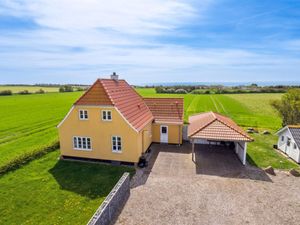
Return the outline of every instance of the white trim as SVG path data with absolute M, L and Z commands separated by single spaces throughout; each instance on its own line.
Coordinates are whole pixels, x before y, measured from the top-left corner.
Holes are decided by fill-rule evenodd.
M 84 109 L 78 109 L 78 114 L 79 120 L 84 120 L 82 121 L 89 120 L 88 110 Z M 81 118 L 81 112 L 83 112 L 82 115 L 83 113 L 83 118 Z M 85 118 L 85 111 L 86 113 L 87 118 Z
M 115 109 L 127 123 L 132 129 L 138 133 L 139 131 L 132 126 L 129 122 L 117 108 L 116 106 Z
M 119 153 L 119 154 L 123 152 L 123 145 L 122 140 L 123 138 L 121 136 L 117 135 L 112 135 L 111 138 L 111 149 L 113 153 Z M 113 139 L 115 136 L 116 140 L 117 143 L 117 139 L 120 138 L 121 142 L 121 146 L 120 144 L 121 150 L 114 150 L 113 147 Z M 116 143 L 116 148 L 117 146 L 118 148 L 118 144 Z
M 288 126 L 284 126 L 284 127 L 277 131 L 275 134 L 278 135 L 286 129 L 288 129 Z
M 112 120 L 112 110 L 101 110 L 101 117 L 102 121 L 109 122 L 113 121 Z M 111 119 L 104 119 L 103 118 L 103 113 L 106 112 L 106 118 L 107 118 L 107 112 L 110 112 L 110 115 Z
M 72 139 L 73 148 L 74 150 L 85 151 L 92 151 L 92 140 L 90 137 L 82 136 L 73 136 Z M 90 146 L 91 148 L 75 148 L 74 143 L 74 138 L 78 138 L 76 139 L 81 138 L 81 139 L 86 138 L 86 139 L 89 138 L 90 140 Z M 87 142 L 86 145 L 87 147 Z
M 73 105 L 67 114 L 64 118 L 56 127 L 59 128 L 69 116 L 73 110 L 74 109 L 74 105 Z
M 110 105 L 73 105 L 76 106 L 78 108 L 116 108 L 114 106 Z
M 183 125 L 183 122 L 175 122 L 161 121 L 155 121 L 154 119 L 154 124 L 161 124 L 176 125 Z

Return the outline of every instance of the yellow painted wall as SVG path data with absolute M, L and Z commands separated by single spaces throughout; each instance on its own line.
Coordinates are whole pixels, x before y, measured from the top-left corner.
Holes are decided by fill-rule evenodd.
M 151 122 L 144 128 L 144 132 L 137 132 L 127 123 L 116 109 L 112 107 L 84 106 L 74 106 L 74 108 L 66 119 L 59 128 L 61 155 L 68 156 L 89 158 L 133 162 L 137 162 L 142 152 L 146 150 L 151 143 L 151 139 L 150 132 L 146 132 L 147 130 L 151 130 Z M 92 146 L 92 151 L 74 150 L 73 147 L 73 136 L 89 137 L 91 138 Z M 114 136 L 122 136 L 122 153 L 116 153 L 112 152 L 112 144 L 111 137 Z M 112 111 L 112 121 L 102 121 L 101 112 L 103 109 Z M 79 120 L 79 109 L 88 110 L 88 120 Z M 142 138 L 144 138 L 144 147 L 142 150 Z
M 156 123 L 152 124 L 152 141 L 155 142 L 160 142 L 160 127 L 161 125 L 165 125 L 168 126 L 168 143 L 173 144 L 182 144 L 182 125 L 166 124 L 154 124 Z

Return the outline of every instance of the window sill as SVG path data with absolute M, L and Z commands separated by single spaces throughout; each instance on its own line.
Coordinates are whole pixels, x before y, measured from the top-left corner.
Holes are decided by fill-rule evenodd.
M 77 148 L 73 148 L 73 150 L 80 151 L 92 151 L 92 149 L 85 149 Z
M 121 154 L 123 152 L 121 151 L 112 151 L 112 153 L 116 153 Z

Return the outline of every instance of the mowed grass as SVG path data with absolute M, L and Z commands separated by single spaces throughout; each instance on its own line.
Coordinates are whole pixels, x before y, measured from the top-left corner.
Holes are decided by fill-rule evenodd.
M 1 120 L 0 127 L 0 167 L 7 164 L 16 158 L 24 154 L 37 151 L 58 141 L 58 134 L 56 126 L 64 117 L 73 103 L 82 93 L 78 92 L 72 93 L 52 93 L 40 95 L 26 95 L 0 96 L 0 116 Z
M 6 86 L 0 85 L 0 91 L 6 90 L 10 90 L 14 93 L 17 93 L 21 91 L 27 90 L 32 93 L 33 93 L 41 89 L 42 89 L 46 92 L 58 92 L 59 90 L 59 88 L 57 87 L 49 87 L 33 86 Z
M 272 166 L 275 168 L 284 169 L 299 168 L 299 165 L 274 150 L 273 145 L 277 143 L 277 137 L 275 133 L 281 126 L 281 119 L 271 105 L 271 101 L 276 100 L 281 98 L 282 94 L 229 94 L 225 95 L 211 94 L 208 95 L 204 94 L 200 95 L 186 94 L 156 94 L 154 88 L 141 88 L 136 90 L 144 97 L 184 97 L 184 108 L 185 114 L 184 118 L 185 122 L 188 122 L 188 117 L 191 115 L 202 112 L 213 111 L 223 114 L 233 119 L 237 124 L 245 129 L 251 127 L 259 129 L 261 133 L 252 135 L 255 141 L 248 144 L 247 157 L 248 161 L 253 165 L 263 168 L 268 166 Z M 265 130 L 271 131 L 271 135 L 266 135 L 260 134 Z
M 212 111 L 221 113 L 230 117 L 236 121 L 240 126 L 247 127 L 251 127 L 271 129 L 275 130 L 281 127 L 281 120 L 270 104 L 271 101 L 279 99 L 283 94 L 230 94 L 224 95 L 210 94 L 208 95 L 204 94 L 200 95 L 186 94 L 156 94 L 154 88 L 140 88 L 136 90 L 144 97 L 183 97 L 184 101 L 185 121 L 188 122 L 188 117 L 191 115 L 202 112 Z
M 59 151 L 55 151 L 48 154 L 15 171 L 9 173 L 0 178 L 0 220 L 2 225 L 21 224 L 86 224 L 99 206 L 124 172 L 133 172 L 133 168 L 126 167 L 63 161 L 58 161 Z

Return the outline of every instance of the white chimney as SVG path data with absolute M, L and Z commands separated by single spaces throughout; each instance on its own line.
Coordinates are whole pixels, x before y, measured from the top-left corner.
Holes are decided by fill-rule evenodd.
M 111 79 L 116 80 L 114 81 L 118 81 L 119 74 L 118 76 L 114 71 L 112 75 L 111 74 Z

